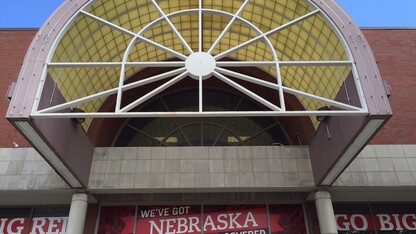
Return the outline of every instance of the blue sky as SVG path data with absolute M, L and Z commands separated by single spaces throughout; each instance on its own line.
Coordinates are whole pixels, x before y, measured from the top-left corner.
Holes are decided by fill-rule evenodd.
M 352 18 L 360 27 L 411 27 L 416 28 L 416 0 L 335 0 Z
M 416 0 L 336 0 L 351 16 L 356 23 L 361 27 L 416 27 Z M 0 0 L 0 28 L 39 28 L 53 12 L 65 0 Z

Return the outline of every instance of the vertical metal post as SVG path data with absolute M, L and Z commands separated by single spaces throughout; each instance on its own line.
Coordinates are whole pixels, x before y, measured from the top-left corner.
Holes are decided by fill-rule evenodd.
M 334 234 L 338 233 L 337 231 L 337 227 L 331 199 L 330 194 L 328 191 L 322 190 L 320 190 L 315 192 L 314 198 L 318 216 L 320 231 L 323 234 Z
M 88 195 L 84 193 L 75 193 L 72 197 L 72 201 L 71 203 L 69 215 L 67 229 L 67 234 L 81 234 L 84 232 L 84 228 L 87 210 L 88 202 L 87 204 L 88 199 Z

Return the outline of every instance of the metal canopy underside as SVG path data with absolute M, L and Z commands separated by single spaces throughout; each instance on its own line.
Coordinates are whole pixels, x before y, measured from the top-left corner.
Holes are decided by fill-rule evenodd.
M 329 21 L 323 12 L 312 3 L 304 0 L 271 1 L 259 0 L 231 1 L 212 1 L 208 0 L 190 1 L 114 1 L 98 0 L 89 2 L 76 13 L 60 33 L 48 55 L 31 115 L 34 118 L 112 117 L 187 116 L 284 116 L 345 115 L 366 115 L 368 112 L 351 52 L 334 25 Z M 194 79 L 199 91 L 199 110 L 192 112 L 136 112 L 136 108 L 155 96 L 184 79 Z M 267 111 L 206 111 L 203 107 L 202 93 L 205 79 L 220 79 L 228 89 L 234 89 L 266 107 Z M 51 77 L 56 84 L 49 98 L 53 99 L 56 91 L 61 93 L 66 102 L 43 108 L 38 107 L 47 74 Z M 345 92 L 347 96 L 350 91 L 344 85 L 346 79 L 351 73 L 354 77 L 356 91 L 359 95 L 359 105 L 334 100 L 340 92 Z M 129 103 L 123 102 L 123 93 L 134 88 L 140 93 L 140 87 L 163 80 L 161 85 L 147 93 L 142 93 L 138 99 Z M 254 77 L 234 71 L 232 67 L 256 67 L 270 74 L 275 80 L 271 81 L 261 77 Z M 169 71 L 156 75 L 129 82 L 129 78 L 146 68 L 171 67 Z M 285 94 L 295 95 L 304 108 L 300 110 L 286 109 Z M 278 101 L 272 102 L 253 90 L 254 85 L 266 87 L 278 97 Z M 114 112 L 100 112 L 100 107 L 110 95 L 117 95 Z M 79 108 L 85 112 L 68 113 L 68 108 Z M 332 110 L 317 111 L 326 105 Z M 88 128 L 90 123 L 88 120 L 82 127 Z

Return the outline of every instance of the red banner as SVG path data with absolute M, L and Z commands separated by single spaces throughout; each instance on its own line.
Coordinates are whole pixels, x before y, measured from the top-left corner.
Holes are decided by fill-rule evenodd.
M 117 207 L 109 206 L 101 207 L 100 217 L 99 221 L 98 234 L 105 234 L 109 233 L 116 234 L 129 234 L 133 233 L 134 228 L 135 206 L 125 206 Z
M 416 230 L 416 214 L 375 214 L 376 218 L 375 219 L 377 230 L 388 231 L 392 230 L 401 231 L 403 230 L 414 231 Z
M 210 233 L 217 234 L 215 233 L 250 234 L 264 234 L 268 233 L 268 223 L 266 206 L 262 205 L 256 206 L 252 206 L 249 205 L 245 206 L 204 206 L 204 220 L 203 225 L 204 233 Z
M 30 233 L 32 234 L 55 233 L 66 233 L 68 218 L 69 217 L 35 217 L 37 218 L 33 218 L 31 224 L 30 229 Z
M 182 233 L 201 233 L 201 228 L 200 223 L 201 217 L 200 206 L 155 206 L 153 207 L 139 207 L 137 217 L 138 215 L 137 223 L 136 234 L 147 234 Z
M 302 205 L 296 204 L 284 204 L 280 205 L 269 205 L 270 220 L 271 234 L 284 234 L 291 233 L 302 234 L 306 234 L 306 227 L 304 219 L 304 214 Z
M 374 214 L 374 218 L 376 230 L 381 231 L 405 231 L 403 230 L 411 231 L 416 230 L 416 214 Z M 336 219 L 339 232 L 340 231 L 371 231 L 375 230 L 373 225 L 372 218 L 370 214 L 337 214 Z
M 27 228 L 29 223 L 27 218 L 1 218 L 0 221 L 0 233 L 25 233 L 27 232 Z
M 29 229 L 29 233 L 33 234 L 50 233 L 66 233 L 67 223 L 68 217 L 36 217 L 32 219 Z M 8 234 L 27 233 L 27 228 L 28 230 L 29 223 L 27 218 L 0 218 L 0 233 Z
M 268 234 L 270 228 L 272 234 L 302 233 L 306 233 L 306 229 L 304 221 L 304 215 L 302 205 L 269 205 L 270 214 L 267 215 L 267 205 L 220 205 L 194 206 L 185 205 L 181 206 L 139 206 L 135 212 L 135 206 L 117 207 L 102 207 L 101 210 L 98 231 L 99 234 L 113 233 L 116 234 L 128 234 L 133 233 L 133 228 L 136 224 L 136 234 L 186 234 L 184 233 L 197 234 L 203 232 L 207 234 Z M 138 217 L 134 221 L 134 215 Z
M 374 228 L 372 224 L 371 215 L 369 214 L 337 214 L 335 216 L 337 223 L 337 227 L 338 231 L 372 231 L 375 229 Z

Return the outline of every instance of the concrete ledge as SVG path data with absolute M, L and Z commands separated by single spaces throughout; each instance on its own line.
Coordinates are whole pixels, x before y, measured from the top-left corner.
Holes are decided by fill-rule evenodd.
M 416 145 L 367 145 L 358 156 L 341 175 L 334 184 L 335 187 L 344 186 L 391 186 L 395 187 L 400 186 L 416 186 Z
M 41 156 L 32 148 L 0 148 L 0 190 L 41 190 L 64 189 L 69 188 L 65 182 L 61 178 Z
M 153 189 L 182 189 L 197 190 L 215 189 L 219 191 L 234 190 L 255 191 L 259 189 L 273 190 L 283 188 L 314 187 L 311 167 L 307 147 L 256 146 L 258 147 L 166 147 L 110 148 L 96 148 L 94 155 L 93 164 L 89 184 L 89 189 L 97 190 L 102 189 L 106 190 L 117 189 L 140 189 L 144 190 Z

